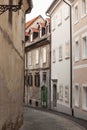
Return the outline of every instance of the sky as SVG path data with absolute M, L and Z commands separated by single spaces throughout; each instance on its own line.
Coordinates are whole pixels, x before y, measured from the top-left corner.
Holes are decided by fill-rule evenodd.
M 35 17 L 39 16 L 37 15 L 42 15 L 43 18 L 47 18 L 46 17 L 45 13 L 51 4 L 53 0 L 32 0 L 33 2 L 33 8 L 31 12 L 31 13 L 26 15 L 26 22 L 34 18 Z

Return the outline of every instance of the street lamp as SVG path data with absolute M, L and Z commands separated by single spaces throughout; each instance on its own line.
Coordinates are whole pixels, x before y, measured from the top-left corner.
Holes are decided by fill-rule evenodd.
M 18 4 L 16 5 L 10 5 L 4 4 L 6 5 L 1 4 L 3 5 L 0 4 L 0 15 L 7 11 L 7 10 L 16 12 L 17 11 L 21 9 L 22 1 L 23 0 L 18 0 Z

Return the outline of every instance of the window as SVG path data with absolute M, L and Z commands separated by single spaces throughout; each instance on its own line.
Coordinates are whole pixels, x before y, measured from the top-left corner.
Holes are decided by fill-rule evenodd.
M 53 17 L 52 20 L 52 31 L 56 30 L 55 29 L 55 17 Z
M 30 66 L 32 62 L 31 59 L 31 52 L 27 52 L 27 65 Z
M 69 42 L 66 42 L 65 45 L 65 58 L 68 59 L 69 58 L 69 54 L 70 50 L 69 52 L 70 49 Z
M 30 73 L 28 76 L 28 82 L 29 86 L 32 86 L 33 81 L 32 76 Z
M 30 36 L 30 40 L 32 43 L 33 39 L 33 34 L 31 32 Z
M 69 86 L 67 86 L 69 85 L 65 86 L 65 102 L 68 103 L 69 103 Z
M 27 58 L 26 60 L 27 57 L 25 52 L 25 69 L 27 66 Z
M 12 24 L 12 10 L 9 10 L 8 19 L 9 23 Z M 13 0 L 9 0 L 9 5 L 12 5 L 13 4 Z
M 35 76 L 35 86 L 38 87 L 40 86 L 40 77 L 39 73 L 36 73 Z
M 38 32 L 33 32 L 33 39 L 36 39 L 38 36 Z
M 84 36 L 82 39 L 82 57 L 83 59 L 87 58 L 87 36 Z
M 44 26 L 42 29 L 42 36 L 44 36 L 46 32 L 46 30 Z
M 75 8 L 75 22 L 79 21 L 78 20 L 78 5 L 76 5 Z
M 40 63 L 39 62 L 39 50 L 36 50 L 36 64 Z
M 61 23 L 62 25 L 62 11 L 59 11 L 58 16 L 58 27 Z
M 65 16 L 65 20 L 69 17 L 70 13 L 69 15 L 70 11 L 69 10 L 69 6 L 66 6 L 65 4 L 65 11 L 64 9 Z
M 75 41 L 75 61 L 78 61 L 79 59 L 79 42 L 77 41 Z
M 79 86 L 80 85 L 76 84 L 74 90 L 75 90 L 74 93 L 75 94 L 74 97 L 74 104 L 77 108 L 79 105 Z
M 59 61 L 63 60 L 62 59 L 62 46 L 59 46 Z
M 85 110 L 87 110 L 87 85 L 83 85 L 82 96 L 82 108 Z
M 46 81 L 46 72 L 43 72 L 43 81 Z
M 83 17 L 86 13 L 86 0 L 82 0 L 82 15 Z
M 63 101 L 63 85 L 60 85 L 59 88 L 59 100 Z
M 53 62 L 56 62 L 56 57 L 55 50 L 53 50 Z
M 43 50 L 43 63 L 46 63 L 46 47 L 44 47 Z

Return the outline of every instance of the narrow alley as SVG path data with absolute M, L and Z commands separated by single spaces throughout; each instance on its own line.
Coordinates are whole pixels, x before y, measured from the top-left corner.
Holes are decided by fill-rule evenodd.
M 81 126 L 73 121 L 65 118 L 62 116 L 54 114 L 47 112 L 42 111 L 30 108 L 26 108 L 28 107 L 24 108 L 24 124 L 20 130 L 87 130 Z

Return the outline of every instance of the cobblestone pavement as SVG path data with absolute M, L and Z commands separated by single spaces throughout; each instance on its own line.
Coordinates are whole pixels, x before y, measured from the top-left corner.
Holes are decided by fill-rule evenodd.
M 73 121 L 70 120 L 65 118 L 51 113 L 38 110 L 37 110 L 30 108 L 24 108 L 24 124 L 20 130 L 87 130 L 81 126 Z

